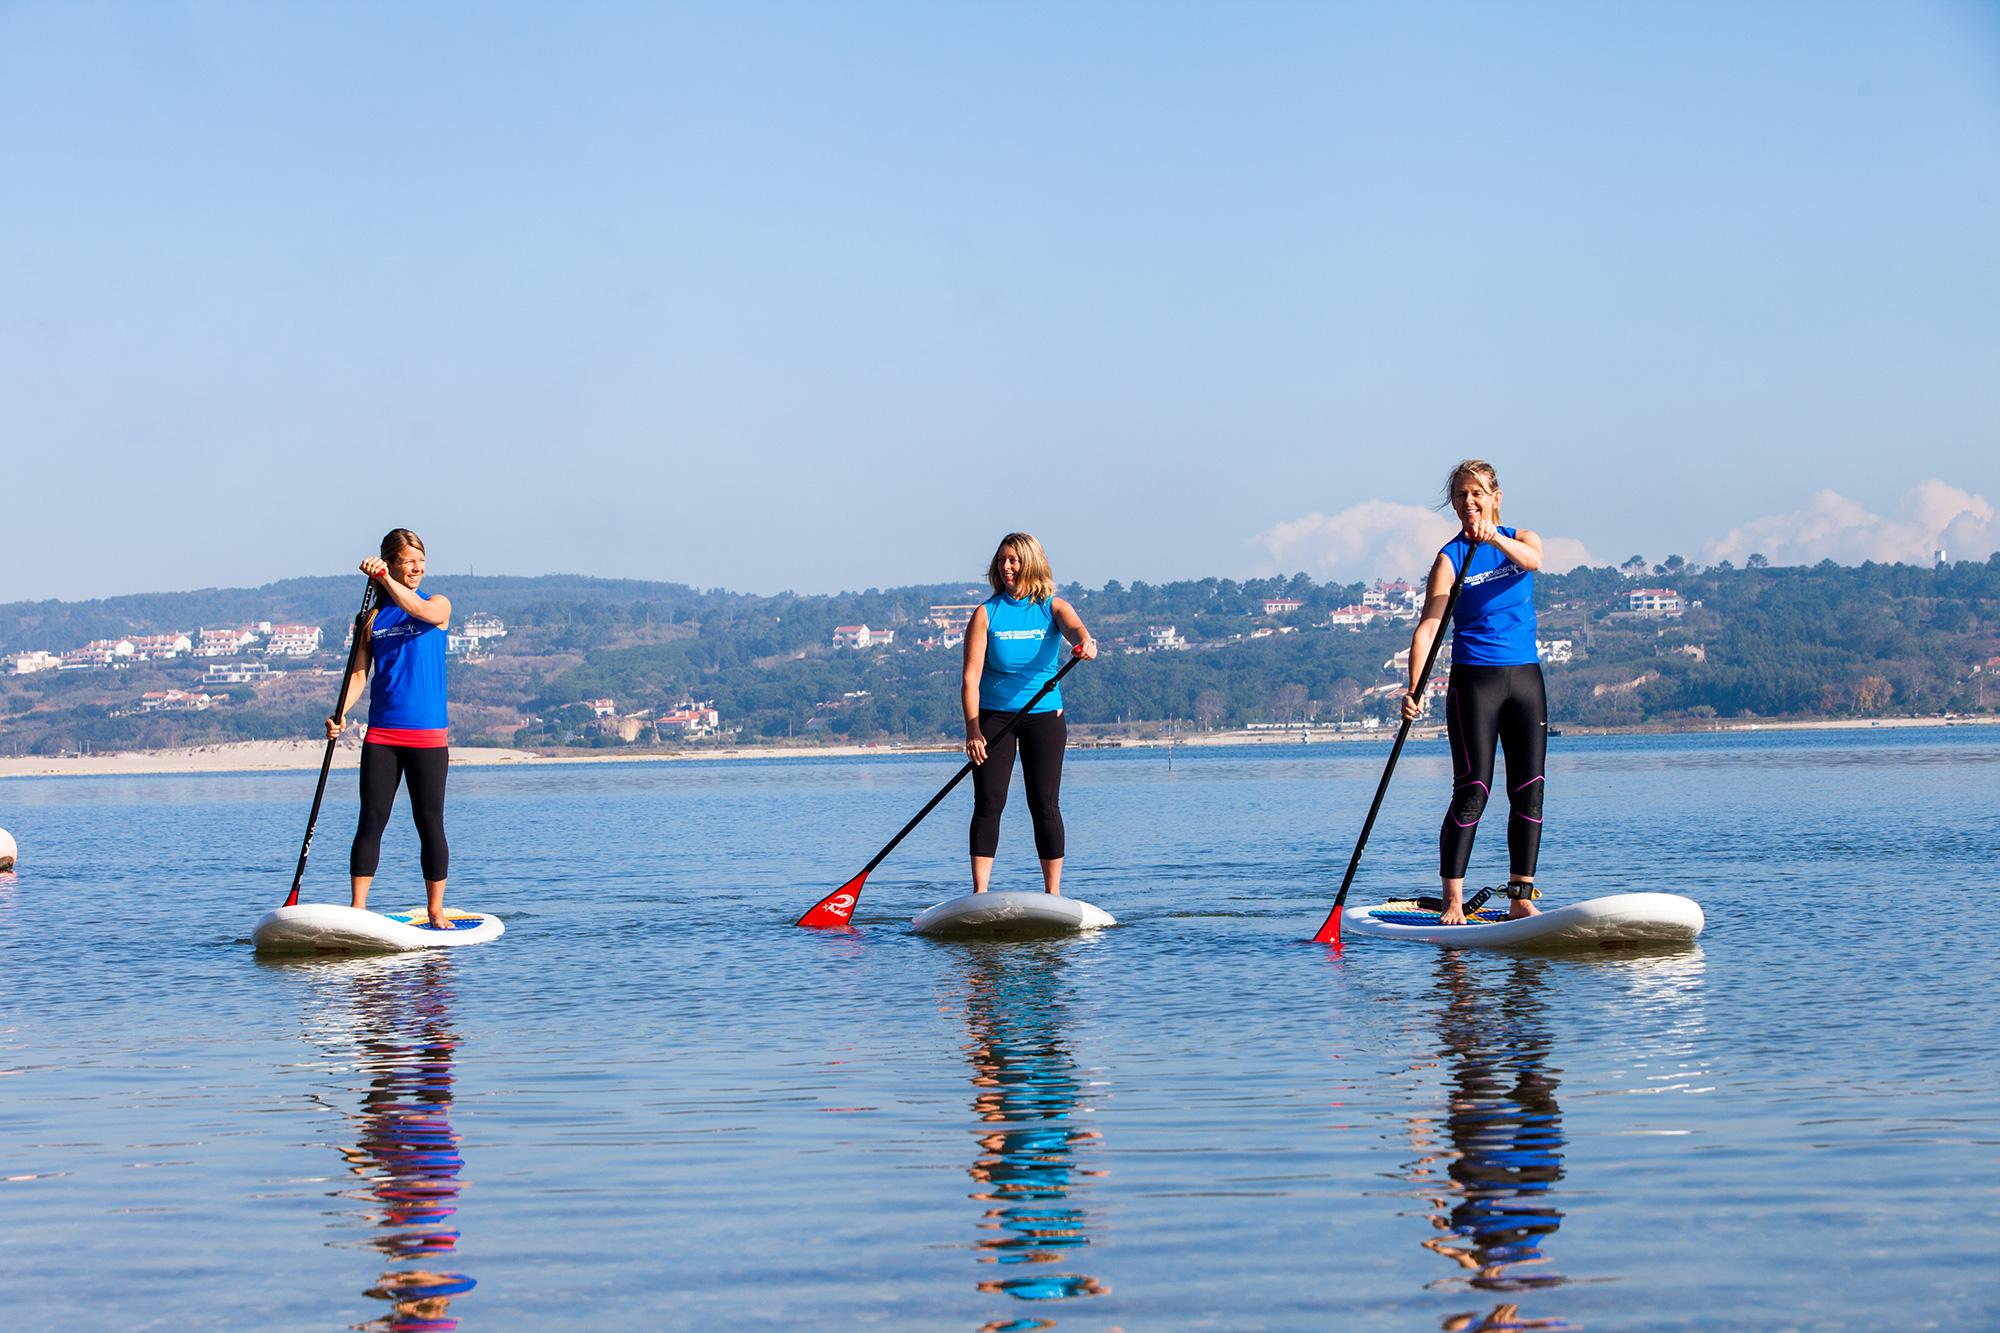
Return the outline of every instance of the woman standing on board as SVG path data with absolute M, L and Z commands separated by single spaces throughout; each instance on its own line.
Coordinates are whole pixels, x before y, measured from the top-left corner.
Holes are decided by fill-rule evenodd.
M 989 749 L 988 741 L 1058 670 L 1061 640 L 1068 639 L 1075 657 L 1095 659 L 1098 647 L 1069 603 L 1054 595 L 1055 584 L 1044 549 L 1032 535 L 1015 531 L 1001 539 L 986 574 L 994 595 L 972 613 L 965 635 L 961 697 L 966 729 L 965 753 L 973 764 L 974 807 L 969 834 L 974 893 L 987 892 L 1017 744 L 1021 755 L 1025 788 L 1047 894 L 1059 895 L 1065 848 L 1059 791 L 1066 731 L 1060 687 L 1050 690 L 1016 726 Z
M 1466 459 L 1451 470 L 1444 496 L 1459 517 L 1463 531 L 1442 548 L 1429 574 L 1424 609 L 1413 633 L 1410 652 L 1411 681 L 1402 704 L 1405 719 L 1415 719 L 1421 710 L 1416 678 L 1441 627 L 1451 588 L 1462 565 L 1466 575 L 1453 616 L 1454 634 L 1445 709 L 1455 786 L 1440 834 L 1441 925 L 1465 924 L 1462 887 L 1477 827 L 1491 791 L 1496 739 L 1505 752 L 1509 807 L 1508 838 L 1510 873 L 1506 891 L 1514 918 L 1536 914 L 1534 880 L 1540 844 L 1547 720 L 1546 698 L 1538 658 L 1532 575 L 1542 564 L 1542 540 L 1532 531 L 1499 526 L 1502 495 L 1494 469 L 1487 462 Z
M 377 584 L 378 598 L 336 712 L 325 721 L 328 739 L 338 737 L 373 665 L 369 721 L 360 764 L 361 810 L 350 858 L 353 908 L 363 909 L 378 866 L 381 840 L 399 781 L 406 784 L 419 837 L 430 924 L 439 929 L 451 928 L 442 907 L 449 862 L 442 814 L 448 770 L 445 644 L 452 606 L 448 598 L 419 591 L 426 569 L 425 546 L 415 533 L 399 527 L 383 537 L 379 556 L 362 559 L 359 568 Z

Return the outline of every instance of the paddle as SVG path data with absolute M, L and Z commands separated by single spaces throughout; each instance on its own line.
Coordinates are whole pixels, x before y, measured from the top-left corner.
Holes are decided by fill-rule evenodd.
M 1406 716 L 1402 722 L 1331 911 L 1313 939 L 1313 943 L 1330 943 L 1341 948 L 1341 914 L 1367 840 L 1378 813 L 1398 759 L 1414 720 Z M 1464 583 L 1466 571 L 1478 546 L 1478 542 L 1471 542 L 1451 586 L 1443 615 L 1416 682 L 1413 694 L 1421 699 L 1441 647 L 1457 601 Z
M 326 745 L 306 830 L 289 895 L 282 906 L 289 907 L 297 904 L 337 740 L 330 737 Z M 338 715 L 346 696 L 347 685 L 356 665 L 369 614 L 374 607 L 377 591 L 376 581 L 371 578 L 368 582 L 354 625 L 354 631 L 345 668 L 339 677 L 333 715 Z
M 808 910 L 795 924 L 801 927 L 828 929 L 850 929 L 852 915 L 867 877 L 890 853 L 976 766 L 968 760 L 958 771 L 923 807 L 853 878 Z M 989 748 L 1009 732 L 1082 658 L 1073 655 L 988 741 Z

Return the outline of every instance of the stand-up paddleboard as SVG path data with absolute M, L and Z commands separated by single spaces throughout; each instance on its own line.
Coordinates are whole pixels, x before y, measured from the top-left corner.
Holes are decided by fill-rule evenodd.
M 1342 915 L 1342 930 L 1347 934 L 1384 939 L 1416 940 L 1444 946 L 1543 950 L 1692 942 L 1706 924 L 1701 907 L 1690 898 L 1672 894 L 1643 892 L 1613 895 L 1544 910 L 1535 916 L 1511 919 L 1506 903 L 1481 909 L 1462 926 L 1440 926 L 1438 911 L 1420 908 L 1413 899 L 1398 900 L 1371 907 L 1348 907 Z
M 1065 934 L 1117 925 L 1113 915 L 1082 900 L 1035 891 L 1010 891 L 969 894 L 932 906 L 916 916 L 911 923 L 914 932 L 938 937 L 1000 940 Z
M 499 917 L 447 908 L 450 930 L 431 927 L 425 907 L 387 913 L 330 904 L 300 904 L 271 911 L 258 922 L 251 939 L 258 953 L 335 953 L 392 952 L 479 944 L 498 938 L 505 930 Z

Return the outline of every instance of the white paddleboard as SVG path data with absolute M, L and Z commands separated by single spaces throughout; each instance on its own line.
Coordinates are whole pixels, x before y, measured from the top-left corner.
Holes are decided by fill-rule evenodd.
M 1446 946 L 1515 949 L 1554 949 L 1692 942 L 1706 924 L 1701 907 L 1692 899 L 1674 894 L 1643 892 L 1613 895 L 1546 909 L 1533 917 L 1509 919 L 1507 903 L 1485 907 L 1465 926 L 1439 926 L 1438 913 L 1418 908 L 1412 900 L 1394 901 L 1372 907 L 1348 907 L 1342 914 L 1342 934 L 1373 938 L 1415 940 Z
M 1065 934 L 1117 925 L 1115 918 L 1098 907 L 1078 899 L 1034 891 L 993 891 L 982 894 L 969 894 L 934 905 L 913 918 L 912 928 L 915 933 L 951 938 L 1010 939 Z
M 386 913 L 329 904 L 300 904 L 273 910 L 260 920 L 252 933 L 253 946 L 258 953 L 325 953 L 390 952 L 480 944 L 500 937 L 505 925 L 496 916 L 447 908 L 451 929 L 432 928 L 425 908 Z

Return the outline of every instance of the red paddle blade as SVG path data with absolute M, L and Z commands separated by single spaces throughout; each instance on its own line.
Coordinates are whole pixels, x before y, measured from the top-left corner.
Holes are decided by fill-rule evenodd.
M 852 929 L 851 920 L 867 875 L 858 875 L 809 909 L 795 924 L 800 927 L 823 929 Z
M 1320 944 L 1330 944 L 1338 950 L 1342 947 L 1341 928 L 1342 909 L 1336 905 L 1311 941 Z

